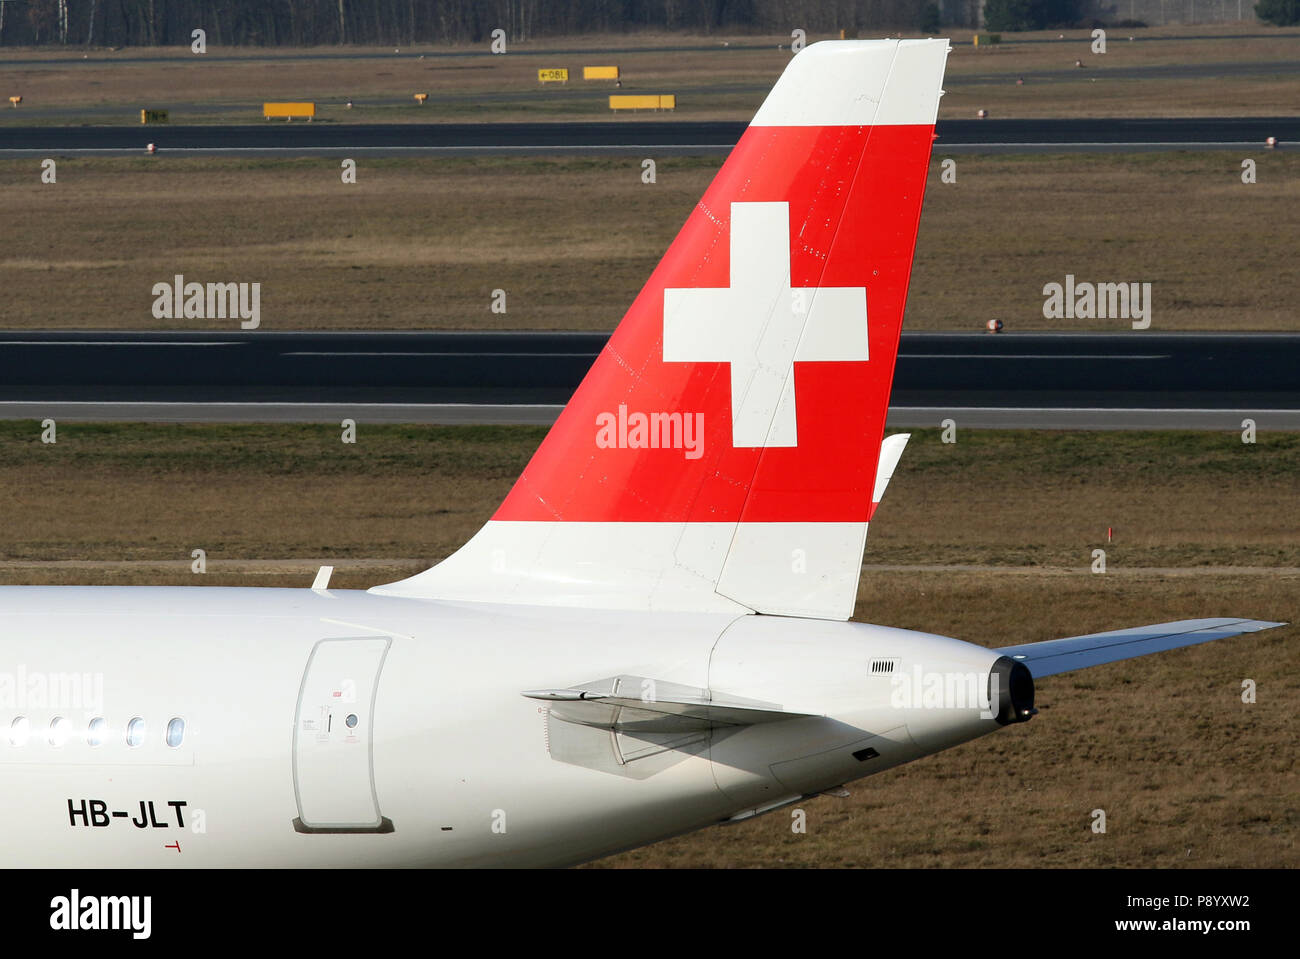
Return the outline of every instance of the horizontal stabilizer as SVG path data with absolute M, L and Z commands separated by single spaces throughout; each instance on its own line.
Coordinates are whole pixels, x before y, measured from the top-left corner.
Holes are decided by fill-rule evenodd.
M 879 504 L 899 462 L 910 436 L 907 432 L 886 436 L 881 445 L 872 500 L 872 514 Z
M 621 676 L 573 688 L 533 690 L 521 693 L 526 697 L 550 702 L 552 715 L 565 721 L 611 729 L 649 731 L 680 731 L 728 726 L 743 726 L 807 717 L 811 714 L 785 711 L 778 705 L 757 701 L 711 698 L 706 690 L 653 681 L 639 677 Z M 619 695 L 624 691 L 640 695 Z
M 1232 618 L 1210 618 L 1178 621 L 999 648 L 997 652 L 1027 665 L 1034 679 L 1099 665 L 1286 625 L 1286 623 Z

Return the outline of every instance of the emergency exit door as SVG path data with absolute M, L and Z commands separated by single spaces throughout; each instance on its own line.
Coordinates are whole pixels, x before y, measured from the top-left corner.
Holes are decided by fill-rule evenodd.
M 294 781 L 299 814 L 293 825 L 299 832 L 392 832 L 392 823 L 381 815 L 373 775 L 373 715 L 379 677 L 391 638 L 327 638 L 316 643 L 307 661 L 297 705 L 293 747 Z

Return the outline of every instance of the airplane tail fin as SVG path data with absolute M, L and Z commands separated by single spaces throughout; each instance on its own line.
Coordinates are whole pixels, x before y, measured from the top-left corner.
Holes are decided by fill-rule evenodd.
M 882 440 L 947 52 L 947 39 L 818 42 L 795 55 L 495 516 L 461 550 L 428 571 L 373 591 L 386 594 L 447 599 L 614 608 L 756 612 L 846 620 L 853 610 L 867 525 L 907 438 Z

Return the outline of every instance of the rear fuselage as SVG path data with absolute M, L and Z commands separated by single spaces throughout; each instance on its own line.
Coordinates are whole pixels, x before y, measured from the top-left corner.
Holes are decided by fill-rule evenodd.
M 986 683 L 997 653 L 952 639 L 867 625 L 775 617 L 587 610 L 400 599 L 346 590 L 108 587 L 7 587 L 0 594 L 0 749 L 7 785 L 3 799 L 6 864 L 13 866 L 304 866 L 565 865 L 784 804 L 998 728 L 985 702 L 921 701 L 934 674 Z M 631 676 L 769 703 L 815 717 L 719 728 L 669 744 L 566 722 L 523 690 L 569 687 L 614 676 Z

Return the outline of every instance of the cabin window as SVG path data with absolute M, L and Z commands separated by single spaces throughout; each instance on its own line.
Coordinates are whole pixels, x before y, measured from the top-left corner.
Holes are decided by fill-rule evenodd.
M 66 742 L 71 730 L 71 722 L 67 718 L 61 717 L 55 717 L 50 724 L 48 738 L 50 745 L 57 747 L 63 746 Z
M 180 718 L 174 718 L 169 721 L 166 730 L 166 743 L 169 747 L 176 748 L 181 745 L 184 737 L 184 720 Z
M 16 746 L 22 746 L 26 744 L 30 735 L 30 722 L 28 718 L 20 716 L 12 721 L 9 732 L 9 740 L 11 745 Z
M 90 746 L 95 747 L 102 745 L 107 737 L 108 731 L 108 725 L 105 719 L 101 718 L 95 718 L 90 721 L 87 732 L 87 741 Z
M 128 746 L 135 747 L 139 746 L 144 741 L 146 730 L 146 723 L 142 718 L 137 717 L 130 720 L 127 726 L 126 739 Z

